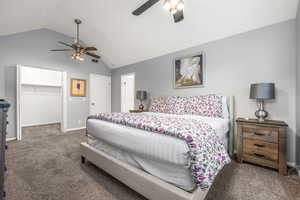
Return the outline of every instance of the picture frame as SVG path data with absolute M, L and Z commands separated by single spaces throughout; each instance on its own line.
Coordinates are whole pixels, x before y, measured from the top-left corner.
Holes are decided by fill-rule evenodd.
M 86 80 L 81 79 L 71 78 L 71 83 L 70 90 L 71 96 L 78 97 L 86 97 Z
M 182 89 L 191 88 L 204 87 L 205 81 L 205 56 L 204 52 L 199 52 L 201 53 L 197 53 L 184 56 L 175 58 L 173 61 L 172 69 L 173 77 L 173 87 L 176 89 Z

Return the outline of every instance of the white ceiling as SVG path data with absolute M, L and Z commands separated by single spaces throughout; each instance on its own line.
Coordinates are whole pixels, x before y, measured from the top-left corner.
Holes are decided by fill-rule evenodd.
M 80 0 L 1 0 L 0 13 L 0 35 L 4 35 L 36 29 L 43 28 L 48 28 L 68 35 L 73 36 L 75 32 L 74 18 L 78 18 L 82 19 L 83 23 L 81 27 L 81 40 L 85 41 L 88 45 L 94 45 L 101 51 L 97 52 L 103 57 L 104 62 L 113 68 L 127 65 L 198 45 L 201 44 L 283 21 L 295 18 L 297 12 L 298 0 L 185 0 L 185 21 L 175 24 L 171 15 L 162 8 L 162 2 L 158 3 L 145 13 L 137 17 L 132 15 L 131 12 L 147 0 L 90 0 L 86 1 Z

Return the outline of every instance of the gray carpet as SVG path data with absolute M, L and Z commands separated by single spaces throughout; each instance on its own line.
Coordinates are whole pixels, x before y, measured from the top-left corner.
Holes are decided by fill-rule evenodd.
M 83 132 L 77 131 L 64 134 L 60 133 L 59 126 L 47 126 L 25 128 L 23 132 L 23 140 L 20 142 L 10 142 L 7 154 L 7 160 L 8 172 L 6 176 L 6 182 L 7 200 L 144 200 L 146 199 L 90 163 L 83 165 L 80 164 L 79 143 L 86 140 Z M 248 164 L 239 164 L 234 162 L 224 168 L 217 178 L 208 195 L 206 200 L 259 200 L 272 199 L 277 200 L 300 199 L 300 182 L 290 169 L 290 176 L 282 177 L 275 171 Z

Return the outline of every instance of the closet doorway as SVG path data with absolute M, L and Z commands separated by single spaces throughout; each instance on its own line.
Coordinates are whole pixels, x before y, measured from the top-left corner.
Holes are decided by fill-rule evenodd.
M 52 70 L 33 67 L 22 66 L 18 66 L 17 69 L 17 139 L 20 140 L 22 139 L 22 128 L 26 127 L 46 125 L 53 124 L 60 124 L 61 131 L 64 132 L 66 119 L 66 107 L 64 99 L 66 98 L 65 92 L 66 90 L 66 72 Z
M 128 111 L 134 109 L 135 93 L 135 74 L 133 73 L 129 73 L 131 74 L 125 74 L 121 76 L 121 112 L 130 112 Z

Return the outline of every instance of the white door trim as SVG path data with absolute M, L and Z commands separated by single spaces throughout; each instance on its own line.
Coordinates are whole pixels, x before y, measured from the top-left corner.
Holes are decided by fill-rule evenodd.
M 68 78 L 67 73 L 65 70 L 62 74 L 62 96 L 61 94 L 62 98 L 62 117 L 61 130 L 63 133 L 67 132 L 68 125 L 68 90 Z
M 111 76 L 108 76 L 108 88 L 107 88 L 108 90 L 106 94 L 107 96 L 106 95 L 107 111 L 109 113 L 111 113 L 112 110 L 111 105 L 112 104 L 111 99 L 112 99 L 111 96 L 112 93 L 111 88 Z
M 91 82 L 93 76 L 97 76 L 99 74 L 90 73 L 89 76 L 88 85 L 89 89 L 88 87 L 89 93 L 89 99 L 88 97 L 89 101 L 88 99 L 89 103 L 89 114 L 90 116 L 92 112 L 91 111 L 92 107 L 91 106 L 92 103 L 91 94 L 92 91 Z
M 16 82 L 17 80 L 16 88 L 17 93 L 16 97 L 17 97 L 16 101 L 17 117 L 16 116 L 17 120 L 17 140 L 21 140 L 22 139 L 22 135 L 21 118 L 21 99 L 20 99 L 22 87 L 21 86 L 21 75 L 20 71 L 21 66 L 19 65 L 17 65 L 16 68 L 17 75 Z

